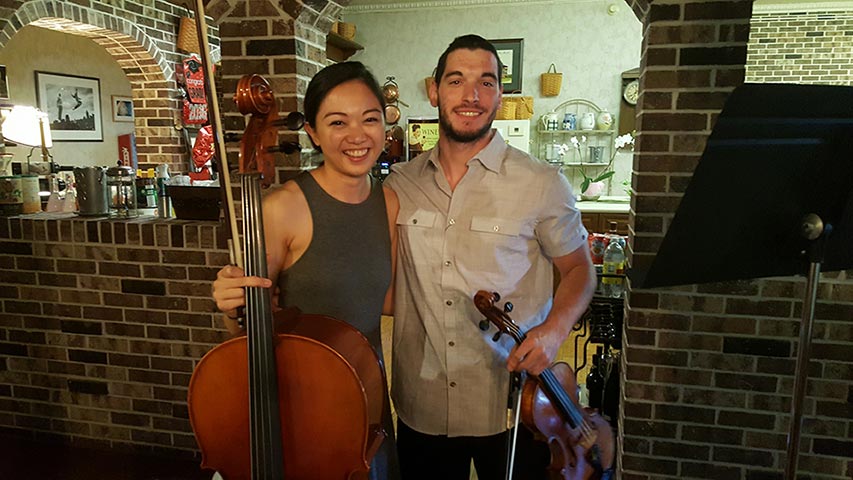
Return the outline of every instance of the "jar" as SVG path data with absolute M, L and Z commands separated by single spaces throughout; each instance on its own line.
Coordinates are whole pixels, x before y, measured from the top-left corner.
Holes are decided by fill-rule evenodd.
M 22 176 L 18 175 L 4 176 L 0 177 L 0 215 L 18 215 L 22 213 L 23 207 Z
M 110 217 L 127 218 L 133 218 L 138 216 L 135 179 L 135 173 L 132 168 L 125 166 L 110 167 L 107 171 L 107 182 L 109 194 Z

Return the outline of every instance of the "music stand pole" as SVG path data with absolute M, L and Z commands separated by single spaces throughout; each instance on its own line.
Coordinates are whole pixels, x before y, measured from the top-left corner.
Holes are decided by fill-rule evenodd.
M 810 266 L 804 297 L 802 319 L 799 342 L 798 355 L 796 364 L 787 449 L 787 459 L 785 473 L 785 480 L 794 480 L 796 476 L 799 448 L 802 411 L 802 406 L 808 379 L 808 366 L 810 359 L 810 350 L 813 328 L 814 312 L 826 239 L 832 231 L 832 226 L 828 224 L 825 227 L 819 216 L 810 213 L 803 221 L 801 234 L 808 240 L 813 242 L 809 250 Z

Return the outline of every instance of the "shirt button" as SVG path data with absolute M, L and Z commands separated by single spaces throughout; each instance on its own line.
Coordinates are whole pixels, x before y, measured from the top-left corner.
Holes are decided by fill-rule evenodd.
M 455 219 L 451 218 L 449 220 L 449 224 L 451 225 L 455 225 Z
M 455 342 L 451 341 L 449 342 L 449 346 L 453 347 L 454 345 L 455 347 Z
M 501 229 L 500 228 L 498 225 L 495 225 L 493 228 L 494 231 L 497 232 Z
M 446 300 L 446 302 L 445 302 L 447 306 L 451 306 L 453 304 L 452 300 Z
M 456 382 L 450 382 L 449 386 L 451 387 L 455 387 L 456 386 Z
M 413 224 L 417 224 L 418 222 L 418 220 L 417 219 L 413 219 L 412 222 Z
M 448 267 L 451 266 L 451 261 L 448 260 L 444 262 L 444 265 Z

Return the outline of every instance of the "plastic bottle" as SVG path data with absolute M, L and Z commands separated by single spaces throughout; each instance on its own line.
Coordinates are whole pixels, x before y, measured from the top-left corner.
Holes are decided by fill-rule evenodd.
M 607 247 L 604 252 L 602 273 L 605 275 L 602 279 L 603 295 L 615 298 L 621 298 L 624 288 L 624 278 L 608 276 L 606 275 L 624 275 L 624 270 L 626 257 L 618 235 L 615 234 L 616 228 L 616 222 L 611 222 L 611 237 Z
M 146 171 L 144 187 L 145 191 L 145 201 L 147 208 L 156 208 L 158 204 L 157 197 L 157 192 L 155 180 L 155 172 L 153 168 L 150 168 Z
M 602 347 L 598 346 L 595 354 L 592 358 L 592 366 L 586 378 L 586 386 L 588 393 L 588 406 L 591 408 L 600 409 L 602 405 L 602 401 L 604 384 L 604 378 L 601 369 Z

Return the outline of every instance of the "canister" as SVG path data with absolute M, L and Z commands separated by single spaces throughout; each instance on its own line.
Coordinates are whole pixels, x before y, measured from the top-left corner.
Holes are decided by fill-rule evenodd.
M 42 210 L 41 202 L 39 192 L 39 179 L 38 175 L 22 175 L 22 197 L 23 203 L 22 210 L 24 214 L 41 212 Z
M 73 170 L 77 192 L 78 212 L 80 216 L 105 216 L 110 214 L 110 193 L 107 183 L 106 167 L 92 166 L 87 167 L 77 167 Z
M 22 213 L 23 207 L 22 176 L 18 175 L 0 177 L 0 215 L 17 215 Z

